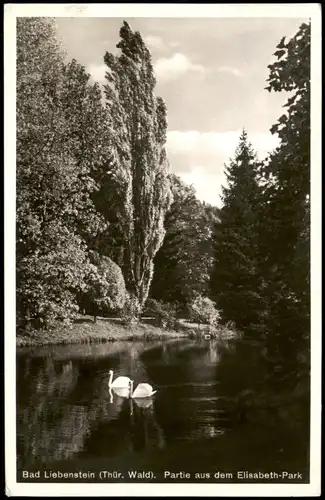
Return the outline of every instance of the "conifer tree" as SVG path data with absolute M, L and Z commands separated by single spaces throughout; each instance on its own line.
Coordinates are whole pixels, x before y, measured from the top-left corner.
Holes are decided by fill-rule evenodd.
M 211 282 L 212 296 L 221 312 L 223 321 L 234 321 L 238 328 L 254 330 L 261 327 L 264 311 L 262 295 L 262 282 L 259 272 L 257 217 L 257 208 L 261 193 L 257 178 L 258 161 L 249 141 L 245 129 L 241 135 L 234 157 L 226 169 L 226 175 L 228 186 L 222 188 L 222 200 L 223 204 L 219 215 L 220 219 L 215 225 L 214 237 L 215 241 L 215 259 Z

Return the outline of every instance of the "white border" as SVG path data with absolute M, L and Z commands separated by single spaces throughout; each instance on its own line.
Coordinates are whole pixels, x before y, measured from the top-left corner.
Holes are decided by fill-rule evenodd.
M 292 4 L 221 4 L 217 5 L 203 4 L 189 4 L 185 5 L 163 4 L 144 4 L 140 3 L 132 4 L 76 4 L 7 4 L 5 8 L 5 13 L 18 17 L 45 16 L 52 17 L 124 17 L 128 18 L 135 17 L 153 18 L 158 17 L 173 17 L 186 18 L 191 17 L 195 18 L 214 17 L 279 17 L 302 18 L 320 15 L 320 9 L 318 3 Z
M 320 496 L 321 432 L 321 244 L 321 80 L 321 5 L 316 3 L 306 4 L 229 4 L 213 5 L 187 4 L 183 5 L 161 4 L 6 4 L 4 11 L 4 61 L 5 75 L 4 84 L 5 98 L 4 102 L 5 118 L 5 221 L 5 411 L 5 446 L 6 496 L 107 496 L 155 496 L 311 496 Z M 312 77 L 311 112 L 312 135 L 311 140 L 311 303 L 312 310 L 311 333 L 311 428 L 310 451 L 310 484 L 162 484 L 108 484 L 102 484 L 16 483 L 16 386 L 15 291 L 15 210 L 16 110 L 16 64 L 16 18 L 25 16 L 80 17 L 187 17 L 272 17 L 311 18 L 312 42 L 311 73 Z

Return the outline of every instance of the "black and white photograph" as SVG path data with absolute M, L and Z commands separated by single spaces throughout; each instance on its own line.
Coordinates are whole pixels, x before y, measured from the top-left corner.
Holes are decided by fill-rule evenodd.
M 5 451 L 6 496 L 320 496 L 321 346 L 321 8 L 319 4 L 274 4 L 6 4 L 4 28 L 5 58 Z

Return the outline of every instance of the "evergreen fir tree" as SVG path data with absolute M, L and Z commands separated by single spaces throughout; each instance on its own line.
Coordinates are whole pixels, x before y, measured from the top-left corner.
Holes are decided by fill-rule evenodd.
M 222 199 L 223 205 L 220 211 L 220 219 L 215 226 L 215 259 L 211 282 L 212 296 L 221 312 L 223 321 L 234 321 L 238 328 L 254 330 L 261 327 L 263 323 L 264 308 L 262 294 L 262 282 L 259 271 L 257 216 L 257 208 L 260 198 L 261 191 L 257 180 L 258 164 L 256 155 L 248 141 L 247 132 L 243 130 L 234 156 L 226 170 L 228 186 L 222 188 Z

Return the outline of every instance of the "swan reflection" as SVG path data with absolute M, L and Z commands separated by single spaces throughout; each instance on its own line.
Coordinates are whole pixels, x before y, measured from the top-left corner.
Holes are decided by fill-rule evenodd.
M 110 395 L 109 404 L 116 404 L 116 402 L 119 407 L 121 404 L 120 398 L 129 399 L 130 403 L 130 414 L 133 415 L 133 401 L 137 407 L 144 409 L 148 409 L 152 407 L 153 403 L 153 399 L 149 398 L 137 398 L 131 397 L 131 393 L 130 389 L 126 388 L 109 388 L 109 397 Z M 118 396 L 117 399 L 113 396 Z
M 134 401 L 138 407 L 146 409 L 152 406 L 153 404 L 153 400 L 151 399 L 146 399 L 132 398 L 132 401 Z
M 110 402 L 112 404 L 117 401 L 116 400 L 113 396 L 118 396 L 119 398 L 130 399 L 130 405 L 131 411 L 132 413 L 133 405 L 133 401 L 138 407 L 146 409 L 149 408 L 153 405 L 153 400 L 149 398 L 131 398 L 130 390 L 126 388 L 114 388 L 110 389 L 109 388 Z

